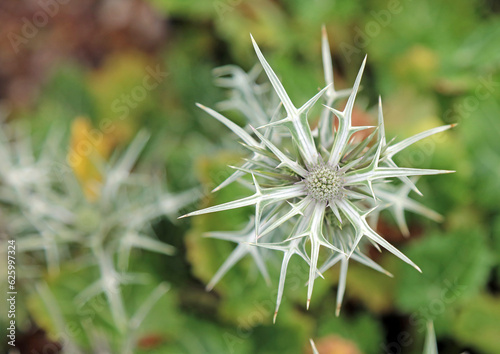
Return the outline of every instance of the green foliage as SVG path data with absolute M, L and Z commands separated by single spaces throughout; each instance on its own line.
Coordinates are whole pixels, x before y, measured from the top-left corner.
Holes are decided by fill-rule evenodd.
M 398 307 L 407 313 L 411 313 L 410 319 L 415 326 L 422 321 L 433 320 L 438 334 L 444 331 L 449 332 L 457 308 L 465 302 L 480 293 L 488 280 L 493 259 L 484 233 L 481 229 L 474 229 L 454 231 L 446 234 L 436 233 L 431 234 L 408 247 L 407 253 L 422 265 L 422 275 L 416 276 L 408 267 L 400 267 L 396 275 L 401 278 L 396 285 L 395 301 Z
M 498 298 L 483 294 L 479 295 L 469 300 L 457 317 L 453 325 L 454 336 L 461 341 L 481 350 L 486 353 L 496 353 L 500 345 L 500 339 L 498 336 L 500 329 L 500 302 Z

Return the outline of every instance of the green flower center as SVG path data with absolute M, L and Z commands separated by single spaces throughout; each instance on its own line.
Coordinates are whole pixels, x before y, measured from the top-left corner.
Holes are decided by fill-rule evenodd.
M 337 169 L 326 165 L 319 165 L 312 168 L 304 180 L 308 195 L 319 201 L 328 201 L 334 199 L 340 199 L 343 195 L 343 180 L 342 175 L 338 173 Z

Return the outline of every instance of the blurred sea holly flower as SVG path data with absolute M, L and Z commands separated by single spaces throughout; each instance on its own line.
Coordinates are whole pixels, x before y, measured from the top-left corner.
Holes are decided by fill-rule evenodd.
M 335 90 L 331 55 L 325 29 L 323 27 L 322 54 L 326 86 L 300 107 L 293 104 L 280 81 L 264 57 L 255 41 L 251 38 L 258 58 L 279 100 L 279 105 L 270 108 L 271 96 L 262 94 L 262 86 L 256 85 L 256 68 L 248 74 L 233 66 L 216 70 L 218 84 L 231 89 L 231 97 L 220 108 L 237 108 L 248 120 L 248 124 L 241 127 L 216 111 L 199 104 L 200 108 L 226 126 L 242 140 L 242 145 L 252 153 L 240 167 L 234 167 L 235 173 L 214 190 L 218 190 L 235 181 L 248 183 L 244 176 L 250 176 L 253 183 L 254 195 L 189 213 L 185 217 L 251 206 L 255 207 L 254 220 L 241 236 L 210 232 L 210 236 L 240 243 L 207 287 L 212 288 L 222 275 L 246 253 L 250 253 L 257 262 L 262 274 L 267 277 L 261 258 L 250 247 L 280 251 L 283 255 L 275 315 L 275 321 L 283 293 L 288 264 L 293 255 L 299 255 L 309 266 L 307 309 L 310 303 L 316 276 L 340 261 L 340 275 L 337 298 L 337 316 L 340 309 L 345 287 L 348 262 L 353 260 L 390 275 L 361 251 L 365 239 L 378 249 L 384 248 L 420 271 L 419 267 L 377 233 L 374 226 L 379 213 L 382 209 L 390 209 L 402 232 L 408 234 L 403 212 L 409 210 L 439 221 L 439 215 L 408 197 L 410 190 L 422 195 L 409 177 L 447 173 L 454 171 L 400 167 L 393 160 L 394 156 L 415 142 L 453 127 L 448 125 L 428 130 L 399 142 L 386 141 L 381 99 L 378 106 L 378 123 L 376 127 L 353 126 L 352 115 L 366 61 L 365 57 L 351 90 Z M 311 128 L 308 118 L 309 111 L 321 98 L 324 102 L 316 130 Z M 318 266 L 320 249 L 326 249 L 329 255 L 322 266 Z M 354 133 L 369 129 L 373 130 L 362 140 L 353 138 Z M 349 96 L 343 111 L 333 108 L 340 99 Z M 338 121 L 338 129 L 334 125 L 335 116 Z
M 19 266 L 30 263 L 46 263 L 49 274 L 57 275 L 62 263 L 69 260 L 84 267 L 97 267 L 100 275 L 75 298 L 76 305 L 81 306 L 94 297 L 103 293 L 107 299 L 116 327 L 123 332 L 132 319 L 127 316 L 120 289 L 122 284 L 142 283 L 148 279 L 144 275 L 128 272 L 130 253 L 135 249 L 171 255 L 174 251 L 173 247 L 155 238 L 151 229 L 151 222 L 164 215 L 174 220 L 179 214 L 179 210 L 198 199 L 200 194 L 196 189 L 180 193 L 167 192 L 161 176 L 140 168 L 138 161 L 149 139 L 149 134 L 141 130 L 122 153 L 111 154 L 111 146 L 105 135 L 95 139 L 89 139 L 90 131 L 96 131 L 87 120 L 78 117 L 72 125 L 69 154 L 65 156 L 64 132 L 53 129 L 46 138 L 41 149 L 32 148 L 29 131 L 23 128 L 18 134 L 11 124 L 3 123 L 0 132 L 0 203 L 6 235 L 15 239 L 20 258 L 29 254 L 30 262 L 20 261 Z M 86 142 L 87 149 L 76 149 L 81 142 Z M 34 272 L 19 272 L 37 278 Z M 44 260 L 38 258 L 44 254 Z

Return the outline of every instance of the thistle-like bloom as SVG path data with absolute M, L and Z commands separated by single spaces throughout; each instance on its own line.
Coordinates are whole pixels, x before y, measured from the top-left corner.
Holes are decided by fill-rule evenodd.
M 311 299 L 315 278 L 340 261 L 340 277 L 337 295 L 337 316 L 345 288 L 348 260 L 354 260 L 382 272 L 390 274 L 361 252 L 361 242 L 366 239 L 377 248 L 384 248 L 420 271 L 414 263 L 377 233 L 373 226 L 379 212 L 387 208 L 391 210 L 403 232 L 408 233 L 403 211 L 410 210 L 437 220 L 441 216 L 407 197 L 410 190 L 420 193 L 409 176 L 431 175 L 452 171 L 398 167 L 393 160 L 394 155 L 414 143 L 433 134 L 449 129 L 451 125 L 435 128 L 394 144 L 386 142 L 381 103 L 379 99 L 378 127 L 359 127 L 352 124 L 353 107 L 366 61 L 365 56 L 352 90 L 336 91 L 334 87 L 332 64 L 326 32 L 323 28 L 322 48 L 326 87 L 298 108 L 293 104 L 277 76 L 269 65 L 252 37 L 253 45 L 261 64 L 281 103 L 275 115 L 269 115 L 263 102 L 253 117 L 249 108 L 256 107 L 259 95 L 253 82 L 255 75 L 242 76 L 241 70 L 226 70 L 224 74 L 233 74 L 224 81 L 226 87 L 240 87 L 232 108 L 238 107 L 250 121 L 244 129 L 217 112 L 202 105 L 198 106 L 227 127 L 242 140 L 244 145 L 252 154 L 217 190 L 237 180 L 246 182 L 244 175 L 252 176 L 254 194 L 240 199 L 186 214 L 192 216 L 255 205 L 255 216 L 252 228 L 245 230 L 240 245 L 230 257 L 210 284 L 210 288 L 245 252 L 257 257 L 251 250 L 251 246 L 284 252 L 274 319 L 282 298 L 288 263 L 293 255 L 299 255 L 309 266 L 307 308 Z M 325 100 L 317 127 L 314 131 L 308 120 L 308 112 L 322 96 Z M 355 140 L 352 134 L 366 129 L 374 130 L 362 141 Z M 321 248 L 329 250 L 329 255 L 323 266 L 317 267 Z M 338 99 L 347 96 L 349 100 L 342 111 L 332 108 Z M 268 121 L 256 128 L 251 125 L 262 120 L 265 115 Z M 214 233 L 210 236 L 229 239 L 227 234 L 221 235 Z M 334 117 L 338 118 L 338 128 L 334 129 Z M 254 237 L 253 242 L 249 242 L 250 235 Z M 286 114 L 279 112 L 282 106 Z
M 100 275 L 76 296 L 75 302 L 77 306 L 82 306 L 92 298 L 102 293 L 106 297 L 117 329 L 129 335 L 136 332 L 141 317 L 150 305 L 146 303 L 135 320 L 126 313 L 121 288 L 123 284 L 144 283 L 146 276 L 129 272 L 129 258 L 134 249 L 172 255 L 174 248 L 151 236 L 151 222 L 164 215 L 172 219 L 179 215 L 179 210 L 198 199 L 199 192 L 192 190 L 176 194 L 168 193 L 159 179 L 147 173 L 140 173 L 134 170 L 139 158 L 149 139 L 149 134 L 141 130 L 125 151 L 111 161 L 98 161 L 101 180 L 93 200 L 89 200 L 74 172 L 68 165 L 60 148 L 64 145 L 62 132 L 53 130 L 42 147 L 38 157 L 34 152 L 29 134 L 16 131 L 11 124 L 4 124 L 0 116 L 0 217 L 1 225 L 0 236 L 3 232 L 15 239 L 19 257 L 30 256 L 28 262 L 21 258 L 20 267 L 33 263 L 42 254 L 50 274 L 57 274 L 63 262 L 71 261 L 86 266 L 97 266 Z M 39 267 L 31 267 L 30 271 L 20 272 L 36 279 Z M 163 294 L 167 289 L 162 284 L 154 294 Z M 89 155 L 81 154 L 82 161 L 90 160 Z M 6 252 L 6 243 L 0 243 L 0 250 Z M 131 346 L 132 337 L 128 336 L 126 343 Z

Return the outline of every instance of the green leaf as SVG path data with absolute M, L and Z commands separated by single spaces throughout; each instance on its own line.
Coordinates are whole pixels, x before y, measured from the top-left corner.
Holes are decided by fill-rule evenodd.
M 500 336 L 497 335 L 500 333 L 500 299 L 485 294 L 481 294 L 473 298 L 466 304 L 457 317 L 453 324 L 453 333 L 455 338 L 462 342 L 473 346 L 485 353 L 497 353 L 500 346 Z
M 451 323 L 438 322 L 451 314 L 451 310 L 460 304 L 478 293 L 487 282 L 492 262 L 492 257 L 485 240 L 485 236 L 479 228 L 470 230 L 461 230 L 444 234 L 435 233 L 413 244 L 406 252 L 416 262 L 422 266 L 422 274 L 416 273 L 405 267 L 401 267 L 396 275 L 398 281 L 396 285 L 396 304 L 401 310 L 411 313 L 410 321 L 414 323 L 430 320 L 435 320 L 435 328 L 439 331 L 445 331 Z

